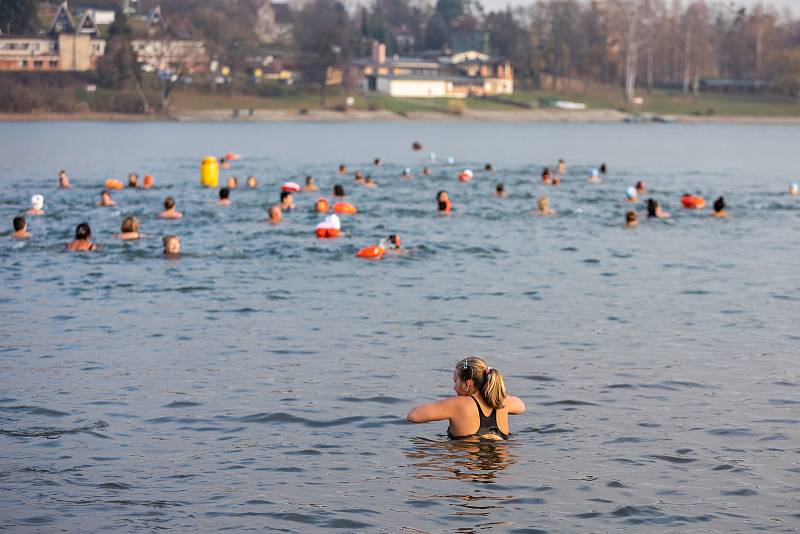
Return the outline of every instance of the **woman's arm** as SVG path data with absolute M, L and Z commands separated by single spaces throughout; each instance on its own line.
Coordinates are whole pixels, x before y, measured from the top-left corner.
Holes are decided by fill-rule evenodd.
M 520 398 L 513 396 L 509 396 L 505 399 L 504 403 L 507 408 L 510 415 L 515 415 L 522 414 L 526 408 L 524 402 Z
M 418 406 L 412 409 L 408 414 L 406 418 L 408 422 L 415 423 L 422 423 L 450 419 L 455 412 L 458 401 L 458 397 L 454 397 Z

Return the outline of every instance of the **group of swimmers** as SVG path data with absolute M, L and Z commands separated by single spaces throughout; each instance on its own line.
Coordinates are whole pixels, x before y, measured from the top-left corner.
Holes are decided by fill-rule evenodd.
M 279 202 L 268 207 L 268 223 L 281 224 L 284 213 L 295 209 L 294 194 L 300 192 L 318 192 L 319 188 L 312 176 L 307 176 L 303 187 L 293 182 L 284 183 L 280 193 Z M 25 216 L 39 216 L 44 214 L 44 197 L 38 193 L 31 197 L 31 207 L 24 214 L 13 218 L 12 238 L 23 239 L 31 238 Z M 357 213 L 354 205 L 337 201 L 333 206 L 335 212 L 319 225 L 317 235 L 321 237 L 337 237 L 340 233 L 340 223 L 336 213 Z M 97 251 L 97 246 L 91 242 L 91 229 L 85 221 L 77 226 L 74 239 L 67 244 L 67 249 L 73 251 Z M 121 240 L 135 240 L 144 237 L 139 230 L 139 219 L 133 215 L 123 218 L 119 233 L 114 236 Z M 566 161 L 559 159 L 553 170 L 546 166 L 541 173 L 541 184 L 558 186 L 567 171 Z M 218 192 L 218 204 L 224 206 L 231 204 L 231 191 L 238 188 L 238 179 L 232 175 Z M 176 201 L 171 195 L 163 199 L 164 210 L 157 215 L 162 219 L 179 219 L 184 216 L 176 207 Z M 665 219 L 671 217 L 656 199 L 648 198 L 646 202 L 647 219 Z M 180 240 L 175 234 L 162 237 L 165 257 L 177 257 L 180 251 Z M 627 203 L 638 203 L 647 190 L 644 181 L 638 181 L 635 185 L 628 188 L 625 193 Z M 440 190 L 436 196 L 437 209 L 442 214 L 450 214 L 454 206 L 446 190 Z M 537 198 L 535 213 L 542 216 L 556 215 L 547 196 L 543 195 Z M 140 186 L 137 173 L 129 173 L 127 188 L 152 188 L 154 184 L 152 175 L 147 175 Z M 705 205 L 705 200 L 698 196 L 686 193 L 681 199 L 682 205 L 688 209 L 702 209 Z M 400 238 L 396 233 L 378 243 L 378 248 L 385 251 L 396 251 L 400 249 Z M 356 170 L 353 183 L 369 188 L 378 187 L 371 175 Z M 727 217 L 725 198 L 721 196 L 713 202 L 712 216 L 716 218 Z M 607 172 L 607 165 L 603 163 L 597 168 L 593 169 L 587 179 L 589 183 L 601 183 Z M 96 206 L 111 207 L 117 206 L 109 189 L 104 189 Z M 634 209 L 625 212 L 625 226 L 634 227 L 639 225 L 639 215 Z M 314 209 L 320 213 L 327 213 L 331 206 L 324 196 L 315 202 Z M 507 197 L 508 193 L 503 182 L 498 182 L 492 195 L 499 198 Z M 71 188 L 68 174 L 63 169 L 58 176 L 60 188 Z M 345 195 L 344 185 L 336 183 L 332 192 L 334 199 L 343 199 Z M 465 169 L 457 176 L 460 182 L 472 181 L 474 175 L 471 170 Z M 258 188 L 257 178 L 251 175 L 246 178 L 246 187 L 250 189 Z M 793 196 L 800 195 L 800 186 L 796 183 L 791 183 L 788 193 Z M 402 179 L 414 179 L 411 169 L 407 168 L 400 173 Z M 338 176 L 349 174 L 346 165 L 340 164 L 337 171 Z M 382 163 L 380 158 L 375 158 L 372 165 L 379 167 Z M 483 170 L 489 172 L 493 171 L 491 164 L 486 164 Z M 423 176 L 431 173 L 428 166 L 422 169 Z

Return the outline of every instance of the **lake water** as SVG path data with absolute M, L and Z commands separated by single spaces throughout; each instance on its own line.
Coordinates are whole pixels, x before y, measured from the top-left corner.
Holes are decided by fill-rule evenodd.
M 800 198 L 786 195 L 787 184 L 800 178 L 799 126 L 410 123 L 314 124 L 0 123 L 0 207 L 7 229 L 35 192 L 45 194 L 46 217 L 29 218 L 33 239 L 22 244 L 5 237 L 0 250 L 4 282 L 0 295 L 0 478 L 2 526 L 13 531 L 268 530 L 519 532 L 619 531 L 649 529 L 794 532 L 800 529 L 800 278 Z M 467 354 L 479 354 L 505 375 L 508 389 L 527 403 L 528 412 L 511 420 L 512 440 L 498 444 L 448 443 L 445 422 L 411 426 L 403 419 L 411 406 L 452 394 L 452 365 Z M 266 206 L 277 201 L 279 183 L 313 174 L 326 193 L 340 181 L 361 212 L 342 221 L 348 237 L 320 241 L 314 235 L 313 194 L 297 194 L 298 208 L 279 226 L 265 225 Z M 232 192 L 233 206 L 217 207 L 214 191 L 198 187 L 200 158 L 230 151 L 244 156 L 222 177 L 256 175 L 261 187 Z M 641 178 L 674 217 L 624 229 L 624 190 Z M 115 192 L 118 208 L 94 207 L 105 178 L 124 179 L 130 171 L 155 175 L 155 189 Z M 679 208 L 679 196 L 686 191 L 725 197 L 732 218 L 721 220 Z M 410 254 L 370 263 L 353 257 L 356 250 L 396 231 Z M 88 221 L 102 252 L 67 255 L 62 248 L 81 221 Z M 137 214 L 151 239 L 122 243 L 112 238 L 125 214 Z M 339 162 L 371 173 L 381 186 L 370 191 L 334 174 Z M 562 156 L 570 166 L 560 187 L 539 184 L 540 169 Z M 161 259 L 161 235 L 179 234 L 184 255 L 180 260 Z M 167 194 L 176 197 L 183 221 L 155 219 Z M 436 216 L 434 196 L 446 188 L 456 207 L 451 217 Z M 538 195 L 547 194 L 559 216 L 544 218 L 531 214 Z M 585 176 L 603 160 L 610 168 L 603 185 L 588 185 Z M 57 191 L 57 172 L 67 168 L 75 189 Z M 474 182 L 461 185 L 454 177 L 465 166 L 477 170 Z M 419 173 L 430 151 L 437 153 L 430 178 Z M 501 179 L 511 194 L 504 200 L 490 196 Z M 412 182 L 398 178 L 406 165 L 417 174 Z M 490 161 L 495 172 L 479 172 Z

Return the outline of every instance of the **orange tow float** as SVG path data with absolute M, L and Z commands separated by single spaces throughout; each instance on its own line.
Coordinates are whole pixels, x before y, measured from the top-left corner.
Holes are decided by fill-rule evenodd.
M 104 185 L 105 189 L 110 189 L 108 190 L 117 189 L 124 189 L 124 185 L 121 181 L 114 179 L 109 179 L 105 181 Z
M 355 205 L 345 202 L 337 202 L 333 204 L 333 210 L 335 213 L 349 215 L 353 215 L 357 213 L 357 209 Z
M 370 246 L 364 247 L 358 251 L 355 255 L 360 258 L 374 260 L 381 259 L 386 251 L 383 247 L 375 245 L 377 246 Z
M 706 203 L 702 197 L 695 195 L 686 194 L 681 198 L 681 202 L 684 207 L 690 209 L 701 209 L 705 207 Z

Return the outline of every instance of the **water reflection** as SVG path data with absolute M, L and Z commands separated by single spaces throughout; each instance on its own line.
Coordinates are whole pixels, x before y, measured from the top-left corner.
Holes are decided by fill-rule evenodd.
M 512 449 L 517 445 L 512 441 L 485 441 L 477 440 L 435 441 L 422 438 L 411 438 L 415 448 L 404 453 L 415 462 L 409 465 L 417 471 L 413 476 L 418 479 L 448 480 L 453 478 L 472 482 L 488 484 L 494 483 L 501 472 L 518 462 Z M 464 496 L 468 500 L 475 496 Z

